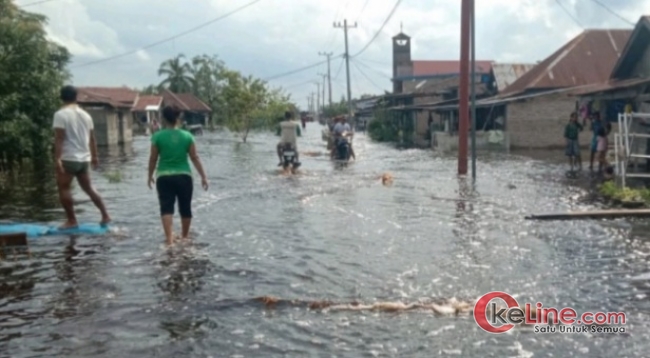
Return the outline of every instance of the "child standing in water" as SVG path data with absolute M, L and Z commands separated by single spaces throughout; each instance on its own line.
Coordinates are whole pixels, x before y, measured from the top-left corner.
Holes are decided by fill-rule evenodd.
M 608 140 L 607 136 L 608 132 L 605 127 L 600 127 L 597 132 L 597 156 L 599 163 L 598 172 L 601 173 L 603 169 L 607 167 L 607 161 L 606 156 L 608 148 Z

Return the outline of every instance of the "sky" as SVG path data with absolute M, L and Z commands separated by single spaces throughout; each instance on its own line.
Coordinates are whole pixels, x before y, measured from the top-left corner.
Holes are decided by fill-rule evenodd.
M 174 36 L 229 13 L 254 0 L 50 0 L 37 4 L 38 0 L 15 0 L 25 10 L 48 16 L 47 33 L 51 39 L 66 47 L 74 55 L 70 66 L 75 86 L 124 86 L 142 88 L 162 81 L 157 72 L 161 62 L 182 53 L 187 58 L 202 54 L 217 55 L 230 68 L 247 75 L 269 80 L 271 86 L 284 88 L 298 105 L 305 109 L 309 95 L 316 92 L 327 70 L 326 63 L 285 76 L 276 76 L 327 60 L 319 53 L 334 53 L 331 60 L 332 96 L 336 102 L 346 93 L 346 72 L 342 57 L 333 58 L 345 52 L 343 29 L 334 27 L 334 22 L 347 22 L 358 26 L 348 29 L 351 86 L 352 97 L 368 94 L 380 94 L 391 90 L 392 60 L 392 38 L 402 30 L 412 38 L 412 58 L 416 60 L 456 60 L 460 53 L 460 0 L 403 0 L 385 26 L 381 28 L 396 4 L 396 0 L 260 0 L 242 10 L 190 33 L 154 46 L 149 45 Z M 477 0 L 476 5 L 476 59 L 506 63 L 534 63 L 542 60 L 585 29 L 594 28 L 632 28 L 641 15 L 650 15 L 650 0 Z M 111 60 L 101 61 L 124 53 L 132 54 Z M 600 6 L 599 2 L 610 8 L 612 13 Z

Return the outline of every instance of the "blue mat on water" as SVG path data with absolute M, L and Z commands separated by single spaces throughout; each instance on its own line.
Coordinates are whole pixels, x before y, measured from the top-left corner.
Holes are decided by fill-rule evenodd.
M 35 224 L 0 224 L 0 234 L 17 233 L 25 233 L 29 237 L 64 235 L 96 234 L 104 234 L 109 231 L 109 227 L 93 223 L 87 223 L 85 224 L 80 224 L 78 227 L 70 229 L 60 230 L 55 226 L 50 226 Z

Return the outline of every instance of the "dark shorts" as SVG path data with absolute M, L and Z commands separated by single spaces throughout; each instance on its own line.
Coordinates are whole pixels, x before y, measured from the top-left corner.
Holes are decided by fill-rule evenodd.
M 566 156 L 571 157 L 576 157 L 580 156 L 580 148 L 578 140 L 568 140 L 568 143 L 567 143 L 565 152 Z
M 66 173 L 73 175 L 85 174 L 89 171 L 90 163 L 91 162 L 82 162 L 66 161 L 62 161 L 62 165 Z
M 178 207 L 181 218 L 192 218 L 191 204 L 193 192 L 193 180 L 192 176 L 185 174 L 181 174 L 177 175 L 160 176 L 156 181 L 156 185 L 160 206 L 160 211 L 161 215 L 173 215 L 176 201 L 178 199 Z

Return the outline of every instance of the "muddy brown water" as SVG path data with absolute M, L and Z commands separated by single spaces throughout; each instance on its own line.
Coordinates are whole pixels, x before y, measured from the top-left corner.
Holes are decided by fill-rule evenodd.
M 523 220 L 527 214 L 597 207 L 597 203 L 585 199 L 589 187 L 564 177 L 566 165 L 560 156 L 551 161 L 522 155 L 481 153 L 476 184 L 456 178 L 456 159 L 420 150 L 399 150 L 372 142 L 359 133 L 354 141 L 358 162 L 337 168 L 324 156 L 303 157 L 302 175 L 294 177 L 278 176 L 274 151 L 276 136 L 253 134 L 247 144 L 238 143 L 229 133 L 220 132 L 197 137 L 198 149 L 210 177 L 211 189 L 204 193 L 195 182 L 193 245 L 165 251 L 155 194 L 145 186 L 149 139 L 140 136 L 128 149 L 103 153 L 101 173 L 95 173 L 95 182 L 123 236 L 45 237 L 31 240 L 32 259 L 0 262 L 0 357 L 279 357 L 328 356 L 349 357 L 421 357 L 444 356 L 471 357 L 644 357 L 649 353 L 650 236 L 646 221 L 615 221 L 537 222 Z M 265 295 L 304 300 L 413 301 L 422 298 L 470 300 L 495 289 L 516 295 L 520 301 L 542 301 L 546 307 L 572 307 L 578 311 L 624 311 L 628 317 L 627 334 L 537 334 L 520 328 L 500 335 L 487 334 L 469 317 L 441 317 L 429 313 L 325 312 L 285 306 L 268 311 L 252 298 Z M 41 173 L 24 172 L 15 182 L 1 182 L 0 219 L 56 223 L 63 218 L 48 168 Z M 309 124 L 299 145 L 303 151 L 325 151 L 318 124 Z M 100 219 L 93 205 L 75 188 L 79 218 L 86 222 Z M 391 187 L 382 186 L 379 176 L 390 171 L 395 179 Z

